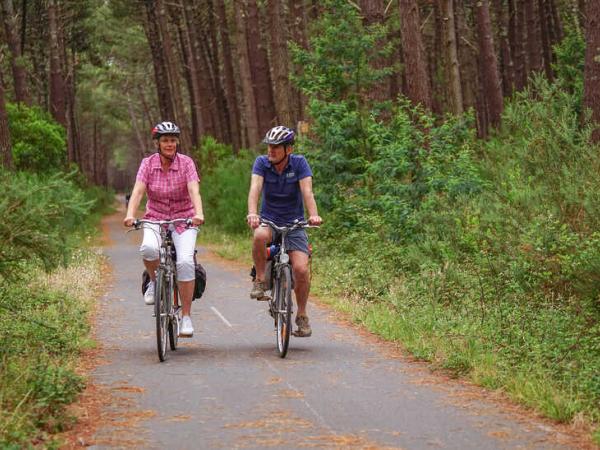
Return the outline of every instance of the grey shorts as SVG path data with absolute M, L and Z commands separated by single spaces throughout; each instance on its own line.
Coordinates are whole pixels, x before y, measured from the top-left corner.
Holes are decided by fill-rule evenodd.
M 308 239 L 306 231 L 303 229 L 297 229 L 287 234 L 286 238 L 285 247 L 288 252 L 293 251 L 299 251 L 303 252 L 308 255 L 310 255 L 308 244 Z M 279 240 L 281 233 L 277 231 L 270 227 L 272 234 L 272 241 L 275 242 Z

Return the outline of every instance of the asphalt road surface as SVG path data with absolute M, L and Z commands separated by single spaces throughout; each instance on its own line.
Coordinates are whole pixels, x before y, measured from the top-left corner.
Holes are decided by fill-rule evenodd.
M 429 372 L 424 365 L 413 362 L 354 327 L 338 320 L 334 312 L 311 303 L 309 312 L 313 329 L 312 338 L 291 338 L 289 354 L 285 359 L 278 358 L 272 320 L 267 314 L 266 305 L 249 299 L 250 281 L 247 268 L 216 258 L 200 248 L 199 259 L 207 269 L 208 283 L 203 299 L 194 303 L 192 313 L 195 336 L 181 341 L 177 352 L 168 352 L 166 362 L 158 362 L 152 307 L 144 305 L 140 290 L 142 265 L 138 250 L 142 232 L 127 233 L 121 224 L 122 213 L 106 219 L 110 242 L 104 249 L 114 274 L 97 314 L 97 337 L 105 350 L 104 361 L 92 374 L 93 382 L 105 388 L 111 402 L 102 411 L 103 418 L 93 438 L 93 448 L 260 449 L 350 448 L 355 449 L 569 449 L 569 438 L 546 423 L 521 413 L 519 409 L 492 399 L 483 391 Z

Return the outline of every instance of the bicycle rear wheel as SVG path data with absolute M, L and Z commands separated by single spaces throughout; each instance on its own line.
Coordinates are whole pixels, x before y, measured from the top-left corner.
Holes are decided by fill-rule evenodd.
M 276 304 L 277 346 L 279 355 L 282 359 L 286 356 L 289 345 L 289 340 L 291 329 L 292 303 L 291 289 L 292 281 L 291 271 L 289 266 L 283 266 L 280 271 L 279 275 L 275 281 L 275 286 Z
M 157 272 L 155 288 L 155 300 L 154 305 L 155 309 L 156 327 L 157 347 L 159 359 L 161 362 L 165 360 L 167 347 L 167 334 L 168 308 L 167 304 L 170 300 L 168 293 L 168 289 L 166 277 L 164 272 L 160 268 Z

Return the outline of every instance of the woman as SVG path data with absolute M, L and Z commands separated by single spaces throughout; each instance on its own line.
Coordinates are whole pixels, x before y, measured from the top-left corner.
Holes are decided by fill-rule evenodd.
M 199 178 L 193 161 L 190 157 L 178 153 L 180 130 L 178 126 L 171 122 L 161 122 L 152 129 L 152 137 L 158 152 L 143 159 L 140 165 L 124 221 L 124 226 L 131 227 L 135 219 L 135 215 L 145 192 L 148 197 L 144 219 L 155 220 L 170 220 L 178 218 L 192 218 L 193 226 L 204 224 L 201 196 L 199 192 Z M 178 285 L 182 301 L 182 321 L 180 329 L 180 337 L 192 337 L 193 327 L 190 315 L 195 278 L 194 255 L 197 232 L 197 227 L 186 228 L 182 223 L 174 229 L 173 239 L 177 254 L 177 271 Z M 158 226 L 144 228 L 143 242 L 140 249 L 146 269 L 150 275 L 151 280 L 144 296 L 145 303 L 149 305 L 154 303 L 155 272 L 159 264 L 159 255 L 160 239 L 155 232 Z

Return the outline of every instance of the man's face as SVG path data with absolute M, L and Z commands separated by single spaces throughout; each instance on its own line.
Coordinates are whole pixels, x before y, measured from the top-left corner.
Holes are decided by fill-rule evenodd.
M 173 156 L 177 149 L 177 145 L 179 142 L 179 138 L 175 136 L 161 136 L 158 141 L 158 144 L 160 147 L 161 152 L 168 156 Z
M 268 144 L 268 158 L 270 162 L 276 164 L 280 162 L 285 158 L 287 154 L 291 153 L 291 147 L 285 148 L 283 144 L 273 145 L 275 144 Z

